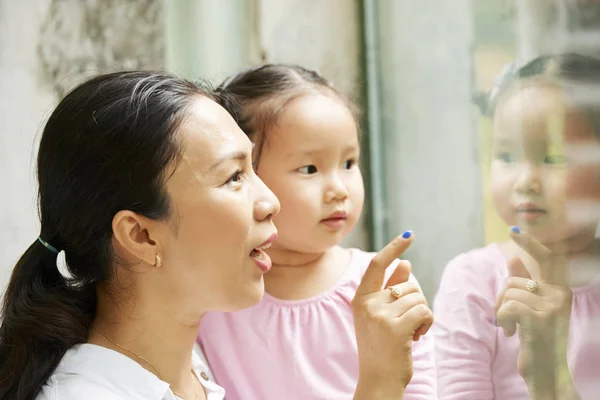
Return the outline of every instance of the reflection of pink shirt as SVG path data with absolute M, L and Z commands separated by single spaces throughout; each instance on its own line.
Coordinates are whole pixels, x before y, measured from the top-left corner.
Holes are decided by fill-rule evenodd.
M 351 262 L 343 276 L 330 290 L 310 299 L 291 301 L 278 300 L 267 294 L 257 306 L 234 313 L 208 313 L 202 320 L 199 338 L 216 381 L 225 388 L 227 400 L 352 400 L 358 376 L 357 348 L 352 314 L 350 303 L 366 268 L 374 254 L 352 249 Z M 413 344 L 414 376 L 407 388 L 405 400 L 430 400 L 435 398 L 435 371 L 432 354 L 433 345 L 429 334 Z M 394 269 L 388 268 L 388 277 Z
M 521 400 L 530 399 L 526 386 L 517 369 L 517 360 L 519 349 L 518 334 L 510 338 L 505 337 L 501 328 L 497 328 L 493 323 L 496 297 L 506 282 L 508 275 L 505 258 L 495 243 L 484 248 L 473 250 L 457 257 L 446 267 L 434 305 L 435 321 L 434 327 L 435 349 L 439 396 L 439 400 L 490 400 Z M 573 289 L 573 301 L 569 335 L 568 362 L 574 382 L 582 400 L 600 399 L 600 278 L 586 286 Z

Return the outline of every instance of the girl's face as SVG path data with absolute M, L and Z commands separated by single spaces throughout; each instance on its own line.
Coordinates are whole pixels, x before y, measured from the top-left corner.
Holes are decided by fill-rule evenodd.
M 599 217 L 596 204 L 600 196 L 600 144 L 585 114 L 573 108 L 562 89 L 548 85 L 525 84 L 508 93 L 500 103 L 496 112 L 493 129 L 493 158 L 491 166 L 491 181 L 492 197 L 500 217 L 509 225 L 517 225 L 542 242 L 549 244 L 584 235 L 593 237 Z
M 335 245 L 356 225 L 362 210 L 364 199 L 363 181 L 358 163 L 360 149 L 357 129 L 353 115 L 343 103 L 337 99 L 321 94 L 301 96 L 289 104 L 281 116 L 276 126 L 268 132 L 265 145 L 256 172 L 281 201 L 281 213 L 273 218 L 279 232 L 279 238 L 274 247 L 305 253 L 319 253 Z

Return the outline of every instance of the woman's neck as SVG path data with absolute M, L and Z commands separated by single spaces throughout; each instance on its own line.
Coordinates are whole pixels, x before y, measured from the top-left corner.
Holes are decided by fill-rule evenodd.
M 145 301 L 136 297 L 136 301 L 117 303 L 99 292 L 98 299 L 97 316 L 90 331 L 88 342 L 94 344 L 109 348 L 123 354 L 137 362 L 143 367 L 154 374 L 160 379 L 170 384 L 173 391 L 182 395 L 186 398 L 194 398 L 194 394 L 198 389 L 198 383 L 192 379 L 192 353 L 200 323 L 185 324 L 158 302 Z

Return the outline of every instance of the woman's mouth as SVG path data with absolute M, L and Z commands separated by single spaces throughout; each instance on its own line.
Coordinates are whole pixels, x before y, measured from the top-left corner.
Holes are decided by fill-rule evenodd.
M 272 261 L 268 255 L 264 250 L 260 249 L 253 249 L 250 254 L 250 256 L 258 267 L 260 268 L 262 272 L 266 273 L 271 269 L 272 265 Z
M 271 259 L 265 250 L 271 247 L 272 242 L 278 238 L 276 233 L 269 237 L 265 242 L 259 246 L 253 249 L 250 253 L 250 257 L 261 270 L 264 273 L 268 272 L 272 267 L 272 263 Z

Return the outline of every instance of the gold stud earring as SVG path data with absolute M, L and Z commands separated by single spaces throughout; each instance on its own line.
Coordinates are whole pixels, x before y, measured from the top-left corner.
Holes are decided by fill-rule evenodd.
M 156 258 L 155 267 L 160 268 L 162 266 L 162 262 L 161 258 L 157 253 L 155 257 Z

